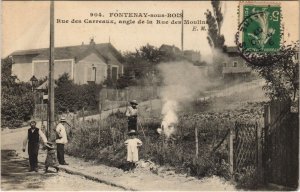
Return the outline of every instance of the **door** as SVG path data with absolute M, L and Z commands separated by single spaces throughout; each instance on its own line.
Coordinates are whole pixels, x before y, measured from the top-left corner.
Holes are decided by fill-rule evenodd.
M 118 77 L 118 67 L 112 67 L 112 81 L 115 82 L 117 81 Z

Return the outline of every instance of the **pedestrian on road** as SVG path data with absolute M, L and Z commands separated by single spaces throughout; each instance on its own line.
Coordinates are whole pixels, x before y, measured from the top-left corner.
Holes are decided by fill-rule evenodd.
M 23 152 L 25 152 L 26 146 L 28 142 L 28 153 L 29 157 L 30 169 L 29 171 L 33 171 L 38 172 L 38 155 L 40 136 L 42 140 L 45 144 L 47 141 L 47 139 L 43 132 L 39 130 L 40 129 L 36 127 L 36 123 L 35 121 L 31 121 L 30 123 L 30 127 L 23 142 Z
M 133 170 L 134 169 L 136 165 L 134 164 L 139 160 L 138 153 L 138 147 L 142 146 L 142 141 L 136 137 L 137 133 L 135 130 L 132 130 L 128 133 L 129 137 L 130 138 L 125 141 L 125 145 L 127 146 L 127 159 L 129 167 L 129 170 Z
M 128 131 L 129 133 L 132 129 L 133 130 L 137 131 L 137 115 L 138 111 L 137 106 L 138 104 L 136 100 L 131 100 L 133 101 L 130 101 L 131 106 L 129 106 L 127 110 L 125 115 L 128 117 Z
M 61 117 L 60 122 L 57 126 L 56 129 L 56 135 L 57 153 L 57 157 L 59 164 L 64 165 L 68 165 L 68 163 L 66 163 L 64 156 L 64 147 L 68 142 L 66 130 L 65 126 L 67 125 L 65 117 Z
M 57 161 L 56 152 L 55 148 L 51 142 L 47 142 L 45 145 L 47 150 L 47 156 L 45 162 L 45 173 L 49 172 L 48 171 L 48 168 L 51 167 L 55 168 L 57 172 L 59 171 L 59 167 L 58 167 L 59 165 Z

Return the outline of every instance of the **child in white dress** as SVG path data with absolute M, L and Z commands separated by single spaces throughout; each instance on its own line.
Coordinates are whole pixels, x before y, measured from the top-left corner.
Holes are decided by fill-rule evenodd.
M 125 145 L 127 146 L 127 160 L 129 164 L 129 169 L 131 170 L 135 168 L 135 163 L 139 160 L 138 155 L 138 147 L 142 146 L 142 141 L 140 139 L 136 138 L 136 134 L 137 134 L 135 130 L 132 130 L 128 133 L 129 137 L 130 138 L 125 141 Z

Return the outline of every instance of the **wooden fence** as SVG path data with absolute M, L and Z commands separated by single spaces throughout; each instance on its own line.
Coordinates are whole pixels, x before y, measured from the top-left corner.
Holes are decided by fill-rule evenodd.
M 251 172 L 255 173 L 259 181 L 262 181 L 262 125 L 259 124 L 259 122 L 235 122 L 235 126 L 230 130 L 229 141 L 229 155 L 230 171 L 234 179 L 237 175 L 243 175 L 243 174 Z
M 231 129 L 229 136 L 229 154 L 230 170 L 233 176 L 251 171 L 255 173 L 259 182 L 267 184 L 273 184 L 294 189 L 298 187 L 299 173 L 299 113 L 292 113 L 290 110 L 291 104 L 287 101 L 272 101 L 270 104 L 265 106 L 264 117 L 264 124 L 257 123 L 247 123 L 235 122 L 235 129 Z
M 299 129 L 298 125 L 299 121 L 299 113 L 290 113 L 290 102 L 286 101 L 272 101 L 269 106 L 265 106 L 265 121 L 263 159 L 263 165 L 265 169 L 264 176 L 266 184 L 268 183 L 294 188 L 298 186 L 299 172 Z
M 119 89 L 103 88 L 100 92 L 99 96 L 99 100 L 101 104 L 101 109 L 104 110 L 108 110 L 112 108 L 118 108 L 116 107 L 126 106 L 130 100 L 136 100 L 139 102 L 158 98 L 160 93 L 160 87 L 156 86 L 131 86 L 133 87 L 128 87 L 124 89 Z

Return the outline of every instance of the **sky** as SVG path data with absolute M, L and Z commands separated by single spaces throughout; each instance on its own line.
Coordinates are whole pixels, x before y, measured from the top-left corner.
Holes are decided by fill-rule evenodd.
M 110 13 L 140 13 L 157 14 L 178 13 L 184 12 L 184 19 L 191 20 L 206 20 L 205 13 L 207 9 L 211 10 L 211 5 L 210 1 L 148 1 L 129 1 L 125 2 L 119 1 L 56 1 L 55 6 L 55 46 L 68 46 L 73 45 L 88 44 L 92 36 L 96 43 L 106 43 L 110 41 L 120 52 L 132 51 L 148 43 L 158 47 L 162 44 L 174 45 L 181 48 L 181 24 L 134 24 L 128 25 L 124 24 L 70 23 L 72 19 L 83 21 L 85 19 L 95 20 L 112 19 L 116 21 L 120 20 L 131 19 L 137 21 L 142 18 L 123 18 L 109 17 Z M 49 47 L 49 12 L 50 2 L 46 1 L 4 1 L 2 4 L 2 58 L 12 53 L 13 51 Z M 204 59 L 210 57 L 211 53 L 211 49 L 207 41 L 207 31 L 201 31 L 200 28 L 205 25 L 190 25 L 184 25 L 184 49 L 200 51 Z M 299 4 L 297 0 L 292 2 L 281 2 L 283 21 L 285 28 L 285 40 L 290 41 L 299 39 Z M 221 32 L 225 37 L 225 44 L 229 46 L 234 46 L 234 36 L 237 31 L 238 21 L 238 1 L 232 1 L 230 2 L 222 2 L 222 11 L 224 15 L 224 21 L 222 27 Z M 180 17 L 170 18 L 148 18 L 143 20 L 151 20 L 155 23 L 157 19 L 164 20 L 171 22 L 173 19 L 177 21 L 182 19 Z M 90 13 L 101 13 L 103 17 L 91 17 Z M 64 20 L 69 20 L 69 23 L 57 23 L 57 19 Z M 199 30 L 193 32 L 193 26 L 197 26 Z

